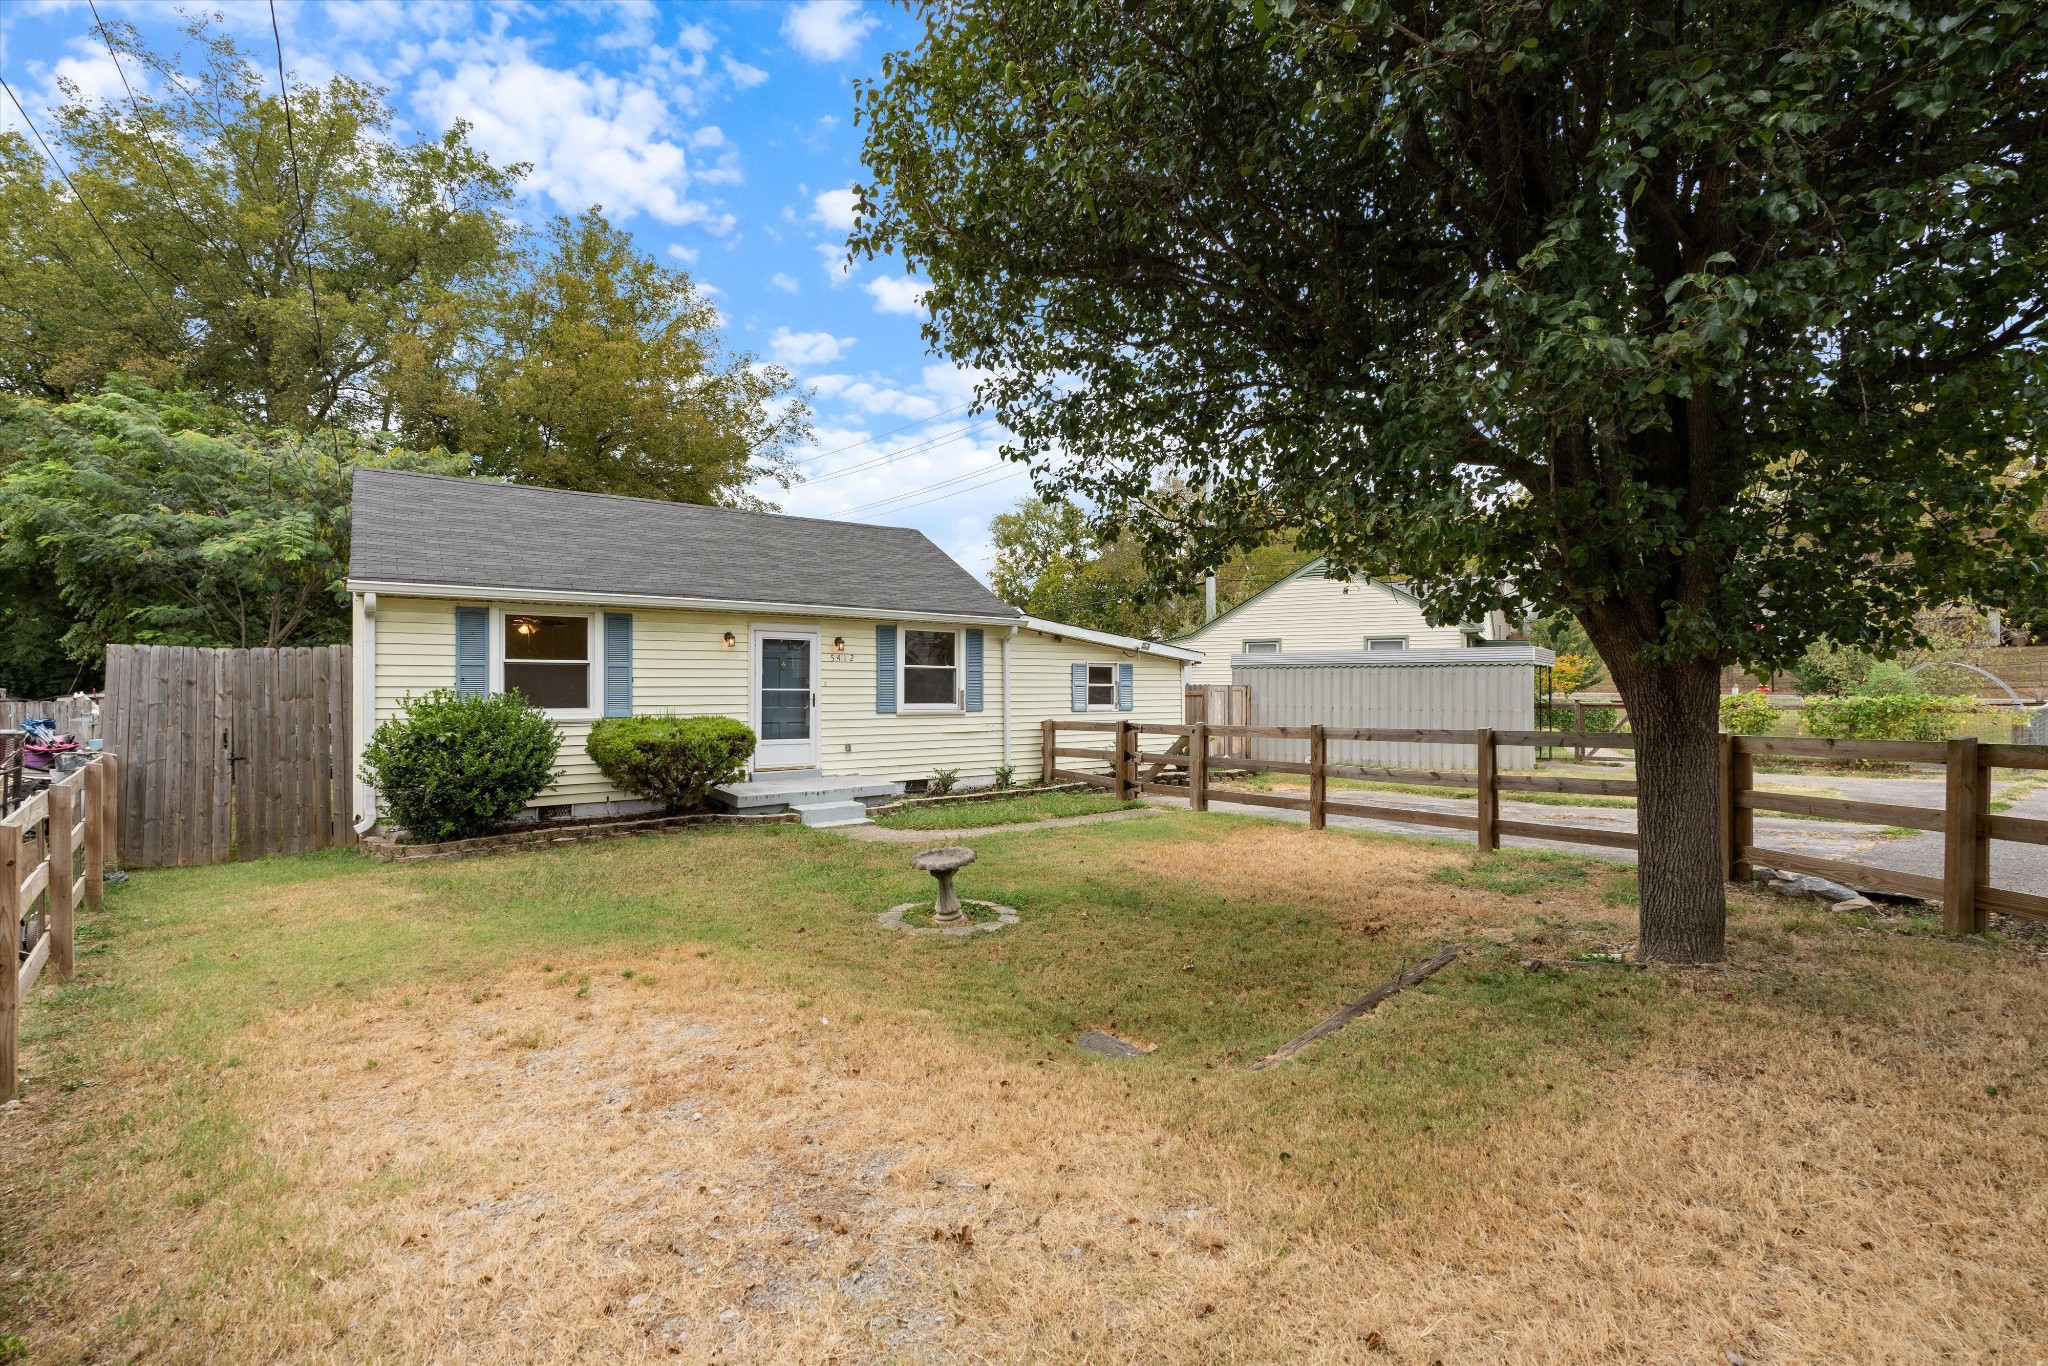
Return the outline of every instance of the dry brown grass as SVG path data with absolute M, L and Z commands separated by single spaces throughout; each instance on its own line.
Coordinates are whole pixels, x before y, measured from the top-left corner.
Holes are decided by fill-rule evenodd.
M 48 1359 L 467 1360 L 1676 1361 L 2041 1361 L 2048 1335 L 2040 1288 L 2048 1283 L 2048 1088 L 2038 1085 L 2048 974 L 1985 950 L 1857 958 L 1783 927 L 1784 904 L 1742 902 L 1737 920 L 1757 929 L 1726 970 L 1672 974 L 1658 992 L 1673 1024 L 1566 1096 L 1531 1101 L 1504 1123 L 1418 1153 L 1464 1178 L 1418 1208 L 1376 1214 L 1203 1134 L 1138 1073 L 975 1046 L 930 1014 L 822 992 L 804 998 L 721 954 L 536 959 L 473 982 L 264 1013 L 233 1044 L 240 1063 L 220 1075 L 267 1177 L 264 1217 L 185 1207 L 135 1162 L 100 1195 L 40 1211 L 26 1254 L 54 1283 L 27 1329 Z M 1291 827 L 1259 825 L 1198 842 L 1118 847 L 1126 868 L 1197 880 L 1229 896 L 1299 898 L 1353 924 L 1526 936 L 1527 905 L 1431 878 L 1458 855 L 1431 846 L 1323 839 Z M 22 1161 L 58 1165 L 68 1145 L 121 1142 L 120 1115 L 177 1102 L 179 1082 L 144 1068 L 11 1135 Z M 1545 887 L 1546 912 L 1612 915 L 1591 883 Z M 1451 998 L 1411 992 L 1390 1008 L 1421 1029 L 1452 1016 Z M 1223 1107 L 1246 1080 L 1203 1072 L 1200 1094 Z M 1829 1016 L 1829 994 L 1854 989 L 1881 1004 Z

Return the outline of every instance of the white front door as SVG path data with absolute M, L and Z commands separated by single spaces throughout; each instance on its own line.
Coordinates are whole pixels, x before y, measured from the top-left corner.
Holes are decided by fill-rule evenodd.
M 758 741 L 753 767 L 757 773 L 818 767 L 819 754 L 817 693 L 818 633 L 801 628 L 753 628 L 753 687 L 752 720 Z

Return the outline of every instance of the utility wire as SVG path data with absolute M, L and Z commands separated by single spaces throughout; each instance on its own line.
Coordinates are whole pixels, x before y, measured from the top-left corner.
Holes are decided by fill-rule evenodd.
M 804 463 L 813 460 L 822 460 L 843 452 L 872 444 L 880 439 L 951 414 L 972 405 L 971 401 L 937 412 L 925 418 L 921 418 L 885 432 L 868 436 L 838 448 L 809 457 Z
M 1014 467 L 1005 467 L 995 477 L 979 483 L 956 489 L 914 502 L 888 509 L 885 515 L 896 515 L 914 508 L 993 487 L 1028 471 Z
M 975 479 L 999 469 L 1015 469 L 1003 463 L 991 466 L 981 466 L 958 475 L 923 486 L 910 489 L 848 509 L 844 515 L 865 512 Z
M 953 438 L 974 433 L 996 424 L 997 419 L 989 419 L 980 423 L 968 425 L 856 463 L 806 480 L 806 486 L 813 485 L 866 470 L 895 461 L 899 457 L 921 453 Z
M 14 106 L 42 149 L 45 156 L 60 175 L 78 203 L 108 246 L 124 272 L 163 324 L 174 334 L 178 331 L 159 306 L 153 293 L 144 286 L 61 162 L 57 159 L 10 85 L 0 75 L 0 89 L 4 89 Z

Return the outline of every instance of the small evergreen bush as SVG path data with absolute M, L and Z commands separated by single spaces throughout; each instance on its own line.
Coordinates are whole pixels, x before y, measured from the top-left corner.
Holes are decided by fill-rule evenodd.
M 418 697 L 407 695 L 400 714 L 378 725 L 364 754 L 361 777 L 377 789 L 386 812 L 416 840 L 432 842 L 490 834 L 520 812 L 527 801 L 551 785 L 559 775 L 555 765 L 561 742 L 561 730 L 518 695 L 464 696 L 451 689 L 439 689 Z
M 1758 690 L 1723 696 L 1720 701 L 1720 716 L 1723 729 L 1734 735 L 1757 736 L 1770 734 L 1776 728 L 1779 712 L 1766 695 Z
M 662 803 L 671 812 L 697 809 L 705 804 L 711 787 L 743 778 L 757 742 L 754 732 L 743 723 L 723 716 L 648 717 L 602 719 L 592 726 L 586 746 L 591 759 L 614 785 L 629 793 Z

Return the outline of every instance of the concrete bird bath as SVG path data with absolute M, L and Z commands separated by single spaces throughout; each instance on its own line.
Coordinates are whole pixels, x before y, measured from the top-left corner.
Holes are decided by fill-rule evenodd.
M 973 849 L 962 846 L 948 846 L 920 852 L 911 859 L 911 867 L 934 875 L 938 886 L 932 921 L 935 927 L 952 927 L 969 924 L 953 885 L 954 874 L 976 860 Z
M 930 907 L 931 922 L 928 927 L 904 923 L 906 914 L 925 910 L 917 902 L 895 906 L 877 918 L 882 927 L 911 934 L 969 936 L 979 932 L 993 932 L 1018 922 L 1018 914 L 1014 908 L 972 899 L 963 902 L 954 888 L 954 875 L 977 858 L 973 850 L 962 846 L 948 846 L 922 851 L 910 860 L 912 868 L 932 874 L 938 883 L 935 903 Z M 976 920 L 965 909 L 969 905 L 994 916 Z

